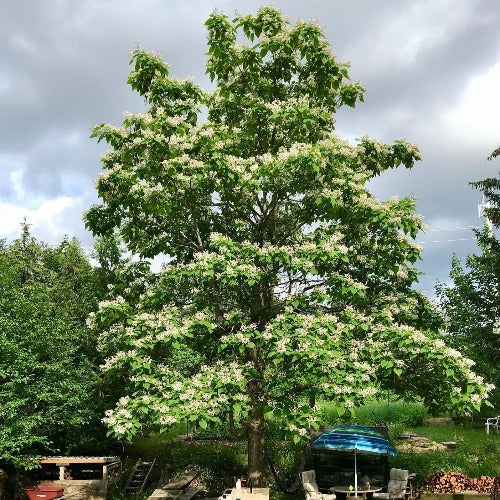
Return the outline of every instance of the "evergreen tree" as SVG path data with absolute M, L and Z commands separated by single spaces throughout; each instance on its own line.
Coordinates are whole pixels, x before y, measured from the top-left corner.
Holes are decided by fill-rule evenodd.
M 473 187 L 482 191 L 485 199 L 484 215 L 489 219 L 494 226 L 500 227 L 500 172 L 499 176 L 488 178 L 483 180 L 470 183 Z M 500 156 L 500 148 L 498 148 L 492 152 L 488 158 L 489 161 L 499 156 Z

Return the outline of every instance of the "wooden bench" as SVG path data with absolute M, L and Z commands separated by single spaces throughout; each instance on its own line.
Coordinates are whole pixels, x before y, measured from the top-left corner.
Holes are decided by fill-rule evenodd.
M 187 488 L 199 475 L 199 471 L 192 469 L 173 479 L 160 488 L 156 489 L 148 499 L 149 500 L 167 499 L 186 500 L 191 500 L 200 490 L 197 488 Z

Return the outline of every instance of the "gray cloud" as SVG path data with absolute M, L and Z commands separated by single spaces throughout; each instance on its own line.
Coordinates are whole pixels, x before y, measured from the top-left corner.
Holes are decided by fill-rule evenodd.
M 64 196 L 77 197 L 81 200 L 55 215 L 60 232 L 47 229 L 39 234 L 50 242 L 64 232 L 77 235 L 88 243 L 92 240 L 83 228 L 80 210 L 96 200 L 92 182 L 100 167 L 98 159 L 104 148 L 88 138 L 90 125 L 100 122 L 120 123 L 123 111 L 142 110 L 143 103 L 125 84 L 128 71 L 128 54 L 137 44 L 160 52 L 171 66 L 172 73 L 181 76 L 191 75 L 204 86 L 210 85 L 204 71 L 206 44 L 204 21 L 215 6 L 231 15 L 236 11 L 254 12 L 262 0 L 169 0 L 100 0 L 73 2 L 63 0 L 19 1 L 0 3 L 0 202 L 13 203 L 32 208 L 46 200 Z M 414 195 L 417 199 L 418 209 L 432 225 L 435 221 L 457 226 L 478 225 L 476 209 L 480 196 L 467 185 L 468 181 L 487 176 L 483 158 L 496 144 L 470 144 L 465 136 L 452 134 L 444 128 L 442 115 L 458 106 L 472 78 L 490 68 L 500 60 L 500 3 L 495 0 L 448 0 L 395 2 L 391 0 L 308 0 L 274 0 L 293 21 L 297 18 L 318 18 L 340 59 L 352 61 L 351 76 L 367 86 L 366 104 L 337 113 L 337 129 L 340 135 L 352 138 L 367 134 L 387 142 L 402 137 L 420 146 L 424 159 L 413 171 L 395 171 L 375 180 L 371 186 L 379 197 Z M 421 268 L 428 273 L 422 286 L 428 291 L 435 276 L 445 280 L 453 250 L 463 255 L 476 248 L 470 233 L 470 241 L 430 243 L 425 246 Z M 461 231 L 440 239 L 463 239 Z

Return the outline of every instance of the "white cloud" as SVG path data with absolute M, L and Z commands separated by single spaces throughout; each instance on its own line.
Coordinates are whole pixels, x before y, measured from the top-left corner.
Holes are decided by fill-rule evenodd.
M 480 146 L 484 157 L 500 143 L 500 60 L 498 60 L 489 70 L 470 79 L 458 105 L 446 112 L 443 117 L 444 128 L 458 146 L 463 147 L 465 143 L 474 147 Z
M 99 168 L 98 156 L 107 146 L 88 139 L 88 125 L 101 121 L 118 123 L 124 109 L 143 110 L 144 102 L 126 86 L 127 54 L 138 43 L 146 48 L 160 51 L 172 66 L 172 75 L 195 74 L 195 80 L 210 87 L 203 73 L 206 32 L 203 23 L 215 5 L 231 16 L 234 10 L 255 12 L 258 0 L 172 0 L 168 3 L 161 0 L 122 0 L 119 10 L 113 2 L 16 1 L 0 3 L 0 39 L 3 49 L 0 65 L 0 232 L 0 237 L 14 238 L 19 235 L 19 224 L 26 215 L 36 237 L 50 244 L 57 244 L 65 234 L 78 236 L 86 247 L 92 245 L 92 236 L 83 228 L 82 211 L 97 199 L 91 183 Z M 417 196 L 418 210 L 427 216 L 437 228 L 479 223 L 476 206 L 482 196 L 466 182 L 486 177 L 485 165 L 497 172 L 497 163 L 484 161 L 485 156 L 500 143 L 497 131 L 499 68 L 495 66 L 500 45 L 500 1 L 424 0 L 415 1 L 313 0 L 274 0 L 291 19 L 317 17 L 328 33 L 340 61 L 352 60 L 351 76 L 368 87 L 366 105 L 337 114 L 339 135 L 352 139 L 367 133 L 386 142 L 400 136 L 418 144 L 425 160 L 412 171 L 400 169 L 386 173 L 369 186 L 383 200 L 394 194 Z M 475 250 L 461 233 L 433 231 L 420 237 L 435 240 L 458 240 L 426 245 L 424 262 L 418 264 L 429 273 L 425 290 L 432 289 L 433 277 L 447 275 L 452 251 L 464 256 Z M 449 214 L 449 220 L 437 220 L 438 215 Z M 472 78 L 491 65 L 491 71 Z M 161 259 L 152 265 L 161 266 Z
M 25 191 L 22 182 L 23 170 L 15 170 L 10 173 L 9 178 L 11 183 L 12 189 L 18 199 L 22 199 L 25 195 Z
M 28 208 L 20 204 L 4 202 L 0 202 L 0 212 L 3 216 L 0 219 L 0 235 L 10 241 L 18 237 L 20 233 L 20 224 L 25 217 L 30 226 L 32 233 L 46 242 L 51 244 L 60 242 L 63 237 L 67 234 L 75 234 L 75 223 L 74 218 L 65 218 L 65 211 L 81 210 L 82 199 L 77 197 L 60 196 L 56 198 L 43 201 L 35 208 Z

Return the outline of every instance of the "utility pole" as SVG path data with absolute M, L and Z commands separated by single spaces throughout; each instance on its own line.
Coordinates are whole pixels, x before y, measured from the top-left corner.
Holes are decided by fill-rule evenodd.
M 493 225 L 491 221 L 487 216 L 485 212 L 486 209 L 493 208 L 493 206 L 491 202 L 485 200 L 483 194 L 483 199 L 482 203 L 478 204 L 478 213 L 480 218 L 484 217 L 486 221 L 486 224 L 490 232 L 493 232 Z

